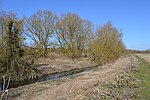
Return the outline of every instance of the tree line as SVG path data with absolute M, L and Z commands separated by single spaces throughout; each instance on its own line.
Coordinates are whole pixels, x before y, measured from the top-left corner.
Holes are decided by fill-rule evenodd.
M 39 48 L 41 56 L 46 57 L 48 47 L 55 44 L 55 46 L 61 50 L 61 52 L 73 58 L 80 57 L 83 52 L 87 50 L 88 46 L 88 39 L 90 35 L 92 35 L 93 24 L 90 21 L 81 19 L 78 15 L 72 13 L 62 14 L 60 18 L 59 19 L 56 15 L 49 11 L 38 11 L 30 17 L 29 18 L 25 18 L 24 27 L 24 34 L 28 36 L 29 38 L 33 40 L 36 47 Z M 54 41 L 55 39 L 55 43 Z
M 96 50 L 98 45 L 100 45 L 100 48 L 104 48 L 108 50 L 106 50 L 102 49 L 103 53 L 106 57 L 105 53 L 107 52 L 112 53 L 112 51 L 114 55 L 116 55 L 114 58 L 118 57 L 125 47 L 121 39 L 122 35 L 122 33 L 116 28 L 112 26 L 111 22 L 108 22 L 101 27 L 99 26 L 95 31 L 94 29 L 94 25 L 91 21 L 82 19 L 81 17 L 76 14 L 72 13 L 63 14 L 59 17 L 53 13 L 49 11 L 42 11 L 40 10 L 28 18 L 25 18 L 24 25 L 24 34 L 34 41 L 34 47 L 35 45 L 39 49 L 41 56 L 46 57 L 48 48 L 53 45 L 57 46 L 57 48 L 59 48 L 62 53 L 72 58 L 81 57 L 83 53 L 87 54 L 87 52 L 91 53 L 92 51 L 93 53 L 95 48 Z M 94 46 L 93 42 L 94 44 L 95 42 L 96 46 Z M 113 59 L 110 56 L 109 59 Z M 109 49 L 111 50 L 109 52 L 108 48 Z M 99 55 L 100 53 L 98 49 Z M 96 54 L 92 53 L 93 56 L 93 54 L 95 55 Z M 55 43 L 54 41 L 55 38 Z M 91 46 L 93 45 L 94 47 Z
M 28 73 L 30 72 L 35 73 L 35 72 L 31 70 L 35 68 L 33 67 L 29 68 L 28 66 L 32 66 L 31 62 L 27 61 L 27 58 L 28 54 L 25 54 L 26 51 L 24 47 L 25 45 L 24 41 L 28 39 L 28 41 L 32 41 L 34 45 L 30 45 L 30 50 L 29 52 L 36 51 L 35 54 L 38 54 L 39 57 L 47 57 L 47 55 L 49 51 L 53 47 L 65 56 L 67 56 L 73 59 L 82 57 L 84 55 L 85 57 L 89 57 L 91 60 L 96 61 L 101 64 L 104 64 L 121 56 L 125 50 L 125 46 L 123 42 L 122 41 L 122 35 L 121 31 L 112 25 L 111 22 L 107 22 L 102 26 L 95 28 L 94 24 L 91 21 L 82 19 L 79 15 L 73 13 L 69 13 L 63 14 L 59 17 L 55 14 L 50 11 L 46 10 L 42 11 L 43 10 L 39 10 L 28 18 L 26 17 L 19 19 L 17 18 L 16 14 L 12 13 L 1 13 L 0 18 L 0 62 L 1 66 L 5 66 L 1 68 L 0 69 L 5 72 L 10 71 L 16 74 L 17 75 L 18 74 L 24 76 L 24 74 Z M 33 47 L 37 50 L 32 49 Z

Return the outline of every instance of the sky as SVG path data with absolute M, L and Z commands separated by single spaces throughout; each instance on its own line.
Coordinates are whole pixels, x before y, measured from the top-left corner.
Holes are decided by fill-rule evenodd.
M 67 13 L 69 12 L 78 14 L 81 18 L 86 19 L 91 21 L 96 25 L 102 25 L 108 21 L 111 21 L 114 26 L 120 29 L 123 34 L 123 41 L 127 48 L 130 49 L 141 50 L 145 50 L 150 49 L 150 0 L 1 0 L 1 8 L 4 10 L 10 12 L 8 11 L 16 12 L 17 14 L 20 18 L 24 16 L 28 17 L 35 13 L 38 10 L 50 10 L 50 11 L 55 13 L 59 16 L 63 13 Z

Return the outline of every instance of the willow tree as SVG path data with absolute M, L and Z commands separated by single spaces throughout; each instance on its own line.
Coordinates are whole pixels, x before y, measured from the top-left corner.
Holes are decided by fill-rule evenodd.
M 45 57 L 47 53 L 47 49 L 49 45 L 50 47 L 50 40 L 55 30 L 55 25 L 57 18 L 57 16 L 51 12 L 49 11 L 40 11 L 42 10 L 38 11 L 30 17 L 28 18 L 26 18 L 24 30 L 24 32 L 28 37 L 34 41 L 35 46 L 39 49 L 40 49 L 40 52 L 41 56 Z
M 92 23 L 89 21 L 88 21 L 81 19 L 78 15 L 71 13 L 67 13 L 69 14 L 65 14 L 61 16 L 61 17 L 56 24 L 56 32 L 55 36 L 58 41 L 59 44 L 61 49 L 65 50 L 65 54 L 67 51 L 67 54 L 73 58 L 81 56 L 82 52 L 86 49 L 87 49 L 87 43 L 88 37 L 92 30 Z
M 90 44 L 89 48 L 89 52 L 92 56 L 93 60 L 95 60 L 102 64 L 104 64 L 109 61 L 113 60 L 121 56 L 122 55 L 125 48 L 125 47 L 122 41 L 122 34 L 117 28 L 113 27 L 111 23 L 109 22 L 103 25 L 103 26 L 98 28 L 96 34 L 95 38 L 93 40 Z

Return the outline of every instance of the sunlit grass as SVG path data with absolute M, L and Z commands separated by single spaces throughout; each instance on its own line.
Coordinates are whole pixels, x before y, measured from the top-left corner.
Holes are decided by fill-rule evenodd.
M 138 79 L 141 81 L 140 86 L 140 94 L 142 98 L 142 99 L 146 100 L 150 99 L 150 64 L 143 59 L 140 59 L 139 57 L 140 63 L 139 64 L 139 68 L 140 72 L 138 73 L 137 74 Z

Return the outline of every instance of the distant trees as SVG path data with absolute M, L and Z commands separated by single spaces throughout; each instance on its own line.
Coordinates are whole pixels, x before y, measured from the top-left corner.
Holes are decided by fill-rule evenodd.
M 45 11 L 47 10 L 43 11 L 40 10 L 38 11 L 30 17 L 25 19 L 24 33 L 34 41 L 35 47 L 37 47 L 39 49 L 40 53 L 41 56 L 46 57 L 47 49 L 47 48 L 50 44 L 50 39 L 52 36 L 53 33 L 54 35 L 55 28 L 55 24 L 57 20 L 57 16 L 51 12 L 49 11 Z
M 98 28 L 96 32 L 96 36 L 92 41 L 90 44 L 89 49 L 89 51 L 93 58 L 93 60 L 95 60 L 102 64 L 105 64 L 107 62 L 117 58 L 122 55 L 123 51 L 124 51 L 125 47 L 123 43 L 121 38 L 122 36 L 122 34 L 117 28 L 113 27 L 111 23 L 109 22 L 103 25 L 103 26 Z

